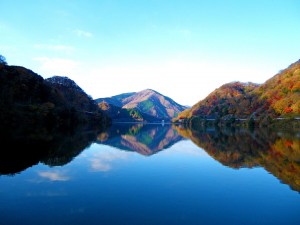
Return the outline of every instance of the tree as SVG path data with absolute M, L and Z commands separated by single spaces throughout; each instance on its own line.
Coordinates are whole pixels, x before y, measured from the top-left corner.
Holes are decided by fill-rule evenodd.
M 0 64 L 2 64 L 6 65 L 7 64 L 6 59 L 5 57 L 0 54 Z
M 249 119 L 248 124 L 249 129 L 250 128 L 254 128 L 255 124 L 255 120 L 254 120 L 253 116 Z

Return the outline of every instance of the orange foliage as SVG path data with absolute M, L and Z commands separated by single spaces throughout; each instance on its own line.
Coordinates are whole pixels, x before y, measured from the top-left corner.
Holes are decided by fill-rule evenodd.
M 286 140 L 285 143 L 286 148 L 287 147 L 291 147 L 293 145 L 293 141 L 290 140 Z
M 293 109 L 290 107 L 286 107 L 288 108 L 285 108 L 284 112 L 287 113 L 293 112 Z
M 188 113 L 181 113 L 182 117 L 189 118 L 195 116 L 217 118 L 223 118 L 229 114 L 232 114 L 239 118 L 249 118 L 249 115 L 255 115 L 262 118 L 266 116 L 273 118 L 286 115 L 296 117 L 300 112 L 300 60 L 290 65 L 287 69 L 282 70 L 276 75 L 261 85 L 250 83 L 233 82 L 231 83 L 225 84 L 220 87 L 207 96 L 204 100 L 200 101 L 191 108 Z

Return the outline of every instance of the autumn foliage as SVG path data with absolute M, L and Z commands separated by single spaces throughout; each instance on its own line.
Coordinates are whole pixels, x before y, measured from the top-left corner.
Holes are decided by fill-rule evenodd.
M 224 119 L 232 117 L 239 119 L 247 119 L 254 118 L 260 120 L 274 119 L 280 117 L 296 117 L 300 115 L 300 60 L 290 65 L 287 69 L 281 71 L 276 75 L 262 84 L 234 82 L 222 85 L 221 87 L 215 90 L 204 99 L 195 104 L 191 109 L 188 109 L 179 114 L 177 120 L 181 119 L 189 119 L 193 117 L 200 117 L 206 119 Z

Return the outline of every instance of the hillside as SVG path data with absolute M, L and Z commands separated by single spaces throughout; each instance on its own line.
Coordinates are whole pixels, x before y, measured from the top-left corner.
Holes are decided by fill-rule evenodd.
M 254 89 L 258 87 L 258 85 L 251 83 L 234 82 L 223 85 L 219 88 L 214 91 L 210 94 L 203 100 L 197 103 L 189 109 L 182 112 L 179 116 L 180 119 L 187 118 L 194 116 L 201 116 L 212 119 L 223 117 L 230 114 L 234 114 L 242 118 L 246 118 L 250 116 L 254 111 L 257 107 L 257 103 L 256 95 L 253 93 Z
M 276 75 L 262 84 L 234 82 L 222 85 L 222 86 L 215 90 L 204 99 L 200 101 L 188 109 L 179 114 L 179 116 L 173 121 L 191 120 L 192 118 L 196 118 L 217 120 L 242 119 L 248 119 L 252 118 L 258 121 L 266 122 L 266 121 L 280 117 L 287 117 L 292 118 L 300 115 L 300 61 L 297 61 L 289 66 L 287 69 L 281 71 Z
M 38 126 L 42 128 L 50 128 L 63 126 L 66 127 L 75 126 L 78 124 L 84 124 L 88 123 L 97 126 L 104 126 L 110 123 L 110 119 L 100 111 L 95 101 L 89 96 L 73 81 L 66 77 L 60 77 L 56 76 L 45 80 L 39 75 L 28 69 L 23 67 L 0 64 L 0 130 L 6 127 L 13 129 L 13 127 L 35 128 Z
M 106 98 L 102 98 L 96 99 L 96 101 L 102 109 L 106 110 L 105 108 L 111 109 L 110 113 L 115 114 L 114 111 L 116 109 L 120 111 L 119 109 L 114 107 L 119 107 L 123 109 L 130 110 L 134 109 L 135 114 L 139 114 L 140 115 L 139 119 L 143 120 L 147 120 L 145 116 L 147 115 L 153 118 L 161 120 L 170 120 L 175 117 L 177 117 L 180 112 L 187 108 L 177 103 L 170 98 L 163 95 L 151 89 L 147 89 L 142 91 L 134 93 L 127 93 Z
M 161 120 L 148 114 L 140 112 L 139 110 L 135 109 L 128 109 L 122 108 L 111 103 L 109 103 L 104 100 L 101 100 L 103 101 L 98 103 L 98 106 L 102 111 L 116 122 L 161 122 Z
M 273 110 L 276 116 L 298 116 L 300 113 L 300 59 L 298 61 L 292 64 L 287 68 L 283 70 L 279 73 L 267 81 L 254 91 L 255 93 L 260 96 L 260 100 L 266 100 L 268 105 L 264 105 L 264 109 L 268 109 L 269 114 Z
M 135 95 L 135 92 L 131 92 L 129 93 L 125 93 L 117 95 L 111 97 L 101 98 L 96 99 L 95 101 L 98 103 L 104 102 L 110 105 L 112 105 L 122 108 L 122 107 L 124 104 L 122 101 L 122 100 L 127 98 L 133 95 L 134 93 Z

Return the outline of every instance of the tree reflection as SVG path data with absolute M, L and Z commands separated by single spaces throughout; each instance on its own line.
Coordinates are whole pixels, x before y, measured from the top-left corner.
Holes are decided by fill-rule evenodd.
M 1 140 L 0 161 L 0 174 L 8 174 L 13 175 L 41 162 L 50 166 L 60 166 L 68 163 L 82 151 L 90 145 L 96 140 L 97 135 L 100 131 L 97 129 L 84 126 L 77 126 L 70 129 L 61 129 L 49 130 L 41 128 L 30 128 L 30 127 L 11 130 L 9 129 L 4 130 L 0 129 Z
M 250 168 L 259 166 L 263 167 L 269 172 L 288 185 L 294 190 L 300 192 L 300 135 L 299 131 L 283 131 L 263 129 L 256 129 L 252 131 L 244 129 L 221 129 L 213 128 L 209 129 L 205 128 L 189 129 L 177 126 L 174 128 L 184 137 L 191 139 L 195 144 L 203 149 L 212 157 L 224 165 L 236 169 L 244 167 Z
M 300 192 L 300 135 L 299 131 L 290 131 L 262 129 L 255 129 L 251 131 L 246 129 L 231 129 L 203 128 L 189 129 L 177 126 L 170 126 L 134 124 L 124 124 L 120 125 L 113 125 L 107 130 L 91 129 L 90 127 L 78 126 L 74 129 L 62 130 L 54 130 L 26 128 L 10 130 L 11 129 L 0 129 L 1 142 L 0 157 L 0 174 L 7 174 L 12 175 L 20 172 L 31 166 L 41 163 L 51 166 L 61 166 L 70 162 L 86 148 L 95 142 L 101 144 L 112 146 L 127 151 L 134 151 L 140 154 L 148 156 L 170 147 L 179 141 L 188 138 L 198 146 L 206 151 L 209 155 L 222 164 L 235 169 L 244 168 L 262 167 L 275 176 L 282 182 L 287 184 L 294 190 Z

